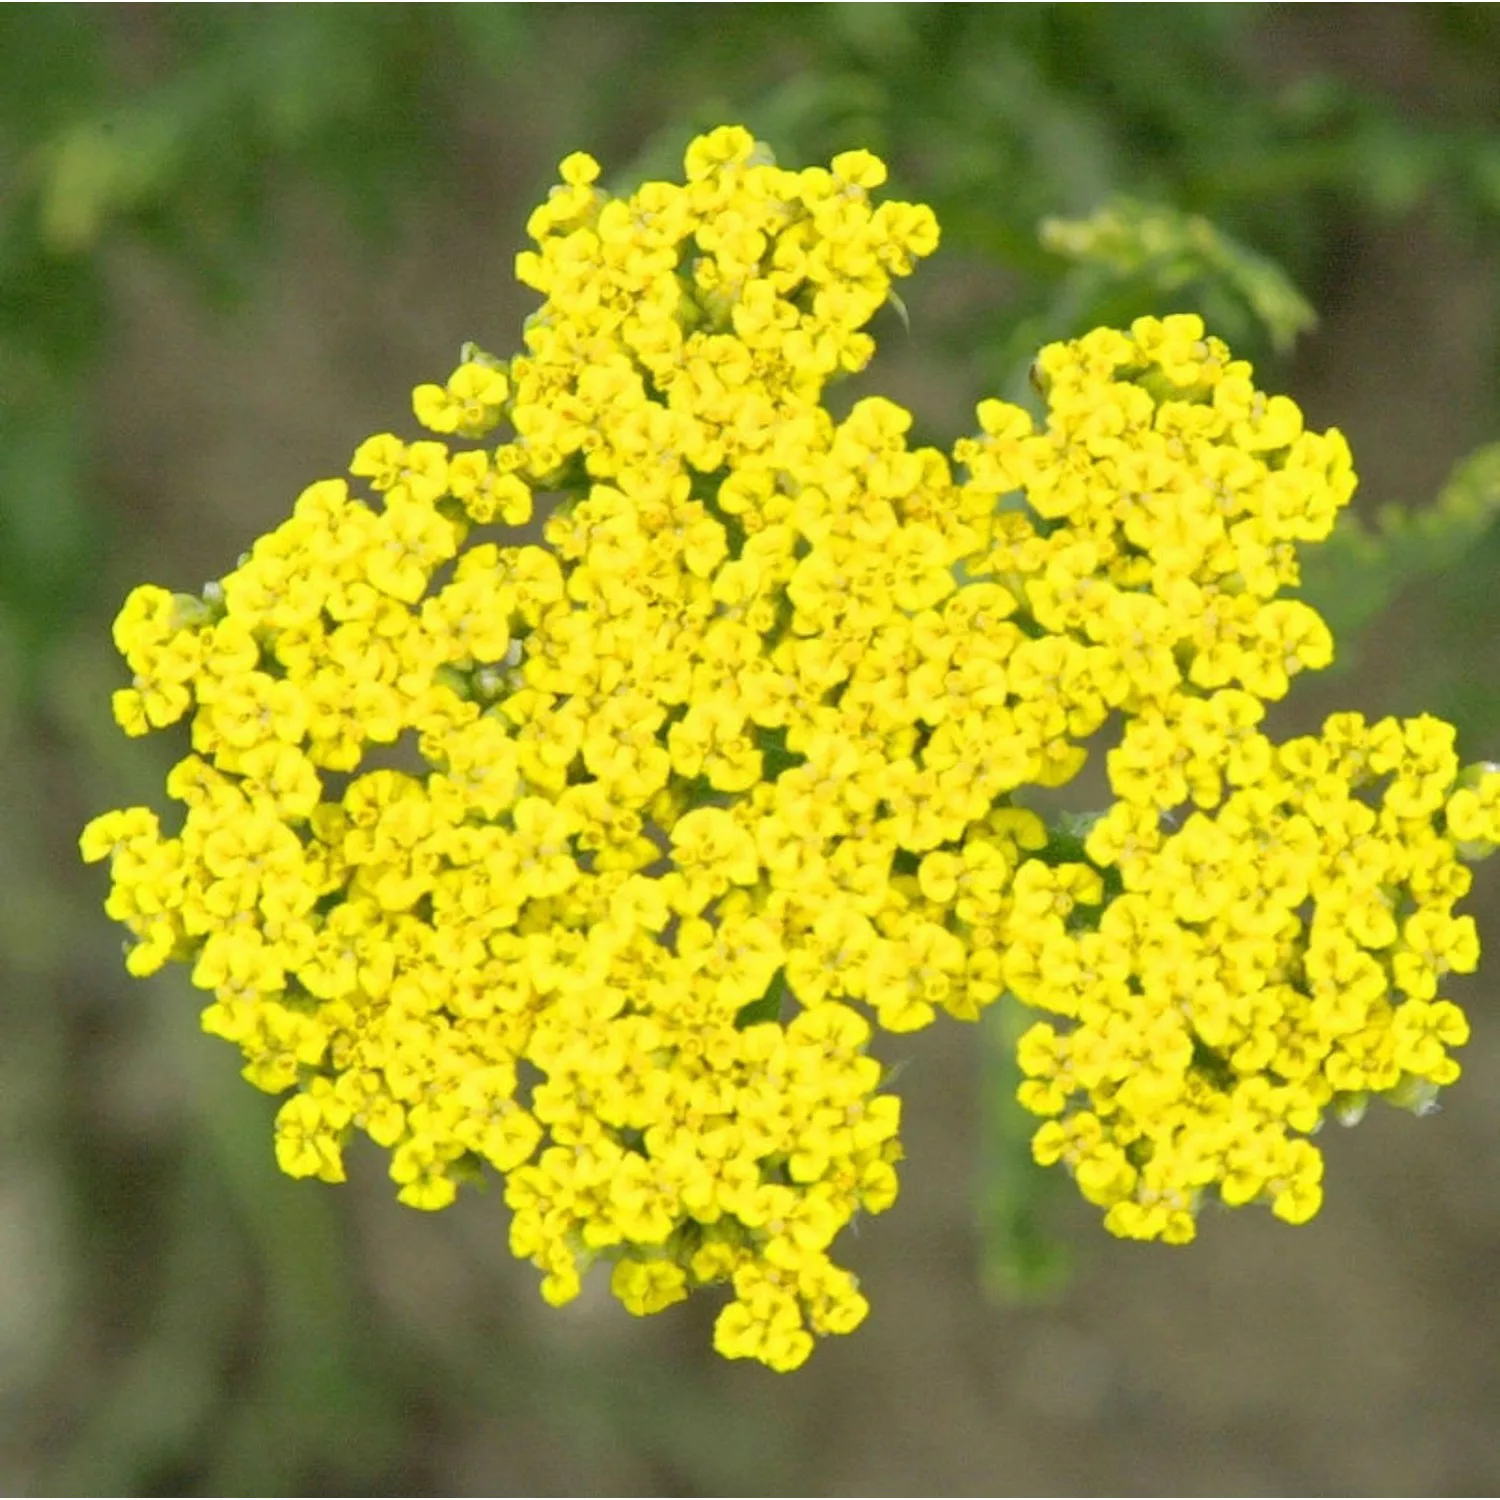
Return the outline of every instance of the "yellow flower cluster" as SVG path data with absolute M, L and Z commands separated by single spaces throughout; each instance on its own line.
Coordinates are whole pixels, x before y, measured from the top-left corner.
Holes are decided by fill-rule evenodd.
M 1254 726 L 1294 673 L 1330 660 L 1329 634 L 1310 608 L 1275 596 L 1296 581 L 1295 544 L 1325 536 L 1355 483 L 1340 436 L 1313 434 L 1190 316 L 1148 320 L 1042 351 L 1046 422 L 994 401 L 952 455 L 908 444 L 909 413 L 873 397 L 836 422 L 821 401 L 828 382 L 870 360 L 869 320 L 938 237 L 926 207 L 870 199 L 885 169 L 865 151 L 799 173 L 782 169 L 740 128 L 720 128 L 688 147 L 684 179 L 611 198 L 588 156 L 568 157 L 516 269 L 545 298 L 509 362 L 471 350 L 448 381 L 414 391 L 416 418 L 445 441 L 372 437 L 349 466 L 379 501 L 326 480 L 202 598 L 135 589 L 114 633 L 134 679 L 113 704 L 127 734 L 191 720 L 192 749 L 166 783 L 185 811 L 174 833 L 143 807 L 104 814 L 84 830 L 83 856 L 113 861 L 108 911 L 133 932 L 132 973 L 183 960 L 211 999 L 202 1024 L 242 1048 L 250 1082 L 281 1094 L 275 1152 L 287 1173 L 338 1182 L 352 1131 L 385 1146 L 402 1202 L 441 1209 L 486 1162 L 505 1175 L 513 1251 L 537 1264 L 548 1301 L 566 1302 L 596 1259 L 625 1307 L 645 1315 L 716 1282 L 733 1287 L 714 1331 L 718 1350 L 788 1370 L 867 1314 L 856 1280 L 828 1252 L 851 1218 L 895 1201 L 899 1106 L 869 1048 L 872 1034 L 976 1017 L 1007 988 L 1050 1015 L 1021 1045 L 1040 1158 L 1066 1161 L 1117 1233 L 1184 1240 L 1203 1189 L 1300 1219 L 1317 1207 L 1318 1155 L 1303 1138 L 1329 1106 L 1448 1082 L 1465 1023 L 1436 987 L 1477 958 L 1473 924 L 1450 913 L 1468 875 L 1454 860 L 1500 842 L 1500 776 L 1459 773 L 1446 725 L 1332 719 L 1323 736 L 1273 747 Z M 1118 802 L 1083 835 L 1050 830 L 1012 794 L 1067 782 L 1114 711 L 1126 726 L 1107 763 Z M 505 540 L 536 511 L 547 546 Z
M 1005 973 L 1017 995 L 1064 1021 L 1038 1024 L 1021 1039 L 1022 1102 L 1049 1119 L 1034 1139 L 1038 1160 L 1068 1162 L 1085 1197 L 1107 1209 L 1106 1225 L 1124 1237 L 1190 1241 L 1198 1195 L 1210 1186 L 1231 1206 L 1262 1198 L 1287 1222 L 1304 1222 L 1321 1206 L 1322 1155 L 1304 1138 L 1330 1108 L 1347 1119 L 1373 1093 L 1419 1107 L 1460 1071 L 1446 1050 L 1468 1039 L 1463 1013 L 1437 993 L 1445 975 L 1473 971 L 1479 946 L 1472 918 L 1452 915 L 1470 880 L 1443 828 L 1456 773 L 1451 727 L 1429 718 L 1368 724 L 1356 713 L 1330 717 L 1321 733 L 1274 746 L 1251 730 L 1230 760 L 1224 796 L 1213 782 L 1193 792 L 1198 805 L 1175 830 L 1163 829 L 1162 805 L 1132 782 L 1084 840 L 1085 859 L 1017 880 L 1015 912 L 1034 911 L 1032 921 L 1013 920 Z M 1177 777 L 1200 756 L 1186 703 L 1177 721 L 1161 724 L 1151 752 L 1157 770 Z M 1118 890 L 1106 899 L 1099 870 L 1113 874 Z M 1126 761 L 1138 723 L 1111 765 Z
M 1038 1161 L 1065 1163 L 1117 1235 L 1187 1242 L 1206 1188 L 1231 1205 L 1264 1200 L 1281 1219 L 1302 1223 L 1321 1206 L 1322 1155 L 1306 1138 L 1330 1111 L 1352 1118 L 1372 1093 L 1420 1108 L 1460 1071 L 1446 1050 L 1468 1039 L 1463 1012 L 1437 993 L 1445 975 L 1473 971 L 1479 946 L 1472 918 L 1452 915 L 1470 880 L 1458 857 L 1476 858 L 1500 842 L 1500 775 L 1478 766 L 1460 777 L 1452 727 L 1429 717 L 1368 725 L 1359 714 L 1334 714 L 1320 735 L 1274 745 L 1256 726 L 1296 673 L 1331 661 L 1330 633 L 1312 608 L 1276 595 L 1298 581 L 1295 544 L 1323 539 L 1355 487 L 1348 451 L 1338 432 L 1308 433 L 1294 403 L 1255 391 L 1250 370 L 1190 317 L 1170 317 L 1044 349 L 1035 372 L 1049 407 L 1045 432 L 1017 407 L 981 404 L 982 438 L 957 448 L 974 479 L 999 499 L 1003 539 L 987 562 L 1056 655 L 1055 732 L 1087 733 L 1118 707 L 1124 730 L 1106 762 L 1115 804 L 1016 872 L 998 939 L 1007 989 L 1049 1016 L 1021 1038 L 1022 1103 L 1047 1119 L 1033 1140 Z

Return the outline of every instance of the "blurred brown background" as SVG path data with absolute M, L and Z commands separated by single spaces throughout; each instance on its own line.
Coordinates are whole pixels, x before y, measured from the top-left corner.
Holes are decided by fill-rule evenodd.
M 465 338 L 507 352 L 531 303 L 509 274 L 527 214 L 566 150 L 590 148 L 613 174 L 666 169 L 698 124 L 745 120 L 791 164 L 858 143 L 889 151 L 898 192 L 931 196 L 952 234 L 907 293 L 913 334 L 892 323 L 868 385 L 909 403 L 934 433 L 960 433 L 1020 338 L 1070 332 L 1080 284 L 1023 239 L 1042 213 L 1086 213 L 1113 190 L 1203 213 L 1288 269 L 1322 319 L 1284 358 L 1247 317 L 1241 338 L 1268 382 L 1350 436 L 1362 480 L 1359 508 L 1429 505 L 1459 458 L 1496 436 L 1499 44 L 1482 8 L 1374 7 L 474 7 L 348 7 L 312 39 L 278 6 L 213 20 L 212 8 L 53 9 L 64 25 L 0 16 L 12 100 L 0 144 L 1 471 L 5 778 L 0 779 L 0 942 L 8 1005 L 0 1069 L 0 1489 L 8 1493 L 1494 1493 L 1500 1477 L 1500 868 L 1479 867 L 1472 906 L 1492 951 L 1487 971 L 1453 988 L 1475 1023 L 1464 1079 L 1429 1120 L 1377 1106 L 1355 1131 L 1328 1130 L 1327 1206 L 1311 1225 L 1291 1230 L 1260 1210 L 1207 1214 L 1193 1248 L 1115 1243 L 1067 1189 L 1030 1209 L 1072 1257 L 1072 1277 L 1041 1292 L 987 1298 L 976 1199 L 984 1078 L 976 1032 L 951 1024 L 900 1042 L 908 1151 L 901 1202 L 844 1249 L 874 1305 L 868 1324 L 784 1377 L 713 1355 L 709 1303 L 633 1321 L 595 1281 L 571 1308 L 550 1311 L 506 1248 L 506 1211 L 495 1189 L 431 1216 L 398 1207 L 378 1152 L 354 1150 L 346 1188 L 281 1178 L 270 1155 L 271 1102 L 239 1081 L 233 1050 L 201 1034 L 185 974 L 128 980 L 97 872 L 76 865 L 76 830 L 102 807 L 156 800 L 168 748 L 121 740 L 109 721 L 112 612 L 137 580 L 191 591 L 222 573 L 310 480 L 339 472 L 367 433 L 410 429 L 409 387 L 446 374 Z M 1467 758 L 1500 758 L 1495 537 L 1482 530 L 1452 563 L 1406 587 L 1351 646 L 1355 667 L 1296 693 L 1277 723 L 1299 729 L 1335 706 L 1458 717 Z M 58 184 L 69 140 L 119 140 L 147 155 L 175 109 L 180 139 L 131 180 L 119 154 Z M 1122 307 L 1218 306 L 1213 285 L 1152 286 L 1146 273 L 1106 291 Z M 243 70 L 261 67 L 283 92 L 225 104 Z M 41 460 L 21 440 L 61 413 L 73 424 Z

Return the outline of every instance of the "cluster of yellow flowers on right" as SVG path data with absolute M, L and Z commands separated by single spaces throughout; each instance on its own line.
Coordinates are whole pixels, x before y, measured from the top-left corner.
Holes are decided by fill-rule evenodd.
M 146 807 L 107 812 L 84 831 L 84 857 L 112 860 L 109 911 L 133 932 L 132 973 L 181 960 L 211 997 L 202 1024 L 241 1048 L 252 1084 L 282 1094 L 275 1151 L 287 1173 L 339 1182 L 352 1132 L 386 1147 L 402 1202 L 439 1210 L 487 1165 L 505 1174 L 513 1250 L 539 1267 L 547 1300 L 565 1303 L 600 1259 L 622 1304 L 644 1315 L 718 1282 L 733 1287 L 714 1334 L 719 1351 L 789 1370 L 868 1312 L 854 1276 L 829 1256 L 844 1226 L 895 1201 L 899 1104 L 869 1043 L 948 1015 L 972 1021 L 1007 989 L 1048 1015 L 1020 1045 L 1039 1157 L 1066 1162 L 1117 1233 L 1182 1241 L 1205 1190 L 1301 1219 L 1317 1208 L 1320 1159 L 1305 1134 L 1365 1092 L 1409 1099 L 1452 1078 L 1464 1020 L 1437 988 L 1478 956 L 1472 922 L 1451 915 L 1471 857 L 1500 842 L 1500 776 L 1459 771 L 1446 725 L 1332 719 L 1321 737 L 1274 746 L 1257 729 L 1265 704 L 1333 650 L 1317 613 L 1277 594 L 1297 582 L 1296 544 L 1325 537 L 1355 484 L 1343 440 L 1306 431 L 1292 402 L 1264 396 L 1195 317 L 1151 319 L 1044 349 L 1036 368 L 1046 419 L 991 401 L 953 454 L 909 445 L 910 413 L 874 397 L 834 420 L 823 392 L 874 352 L 865 325 L 938 238 L 929 209 L 871 199 L 885 169 L 865 151 L 793 173 L 732 126 L 690 145 L 684 178 L 612 198 L 580 154 L 533 218 L 517 275 L 545 297 L 512 360 L 471 351 L 447 381 L 417 387 L 413 411 L 435 438 L 370 437 L 349 465 L 377 500 L 326 479 L 201 597 L 135 589 L 114 631 L 134 678 L 113 705 L 127 734 L 190 720 L 192 748 L 166 782 L 184 812 L 174 832 Z M 1117 802 L 1087 830 L 1051 829 L 1014 794 L 1071 780 L 1113 715 L 1125 725 L 1107 764 Z M 505 538 L 541 511 L 546 546 Z
M 1460 774 L 1452 727 L 1429 717 L 1368 725 L 1359 714 L 1334 714 L 1320 735 L 1274 745 L 1256 726 L 1296 672 L 1328 664 L 1333 642 L 1311 607 L 1275 596 L 1298 581 L 1295 544 L 1324 538 L 1355 487 L 1347 449 L 1338 433 L 1307 433 L 1294 403 L 1255 392 L 1248 368 L 1186 316 L 1097 332 L 1044 351 L 1036 369 L 1050 409 L 1044 433 L 1017 407 L 981 406 L 985 438 L 960 447 L 980 485 L 1025 495 L 1026 507 L 1003 517 L 1011 553 L 993 566 L 1076 673 L 1059 679 L 1058 709 L 1097 725 L 1100 701 L 1123 710 L 1123 736 L 1106 760 L 1115 802 L 1074 844 L 1017 872 L 1000 941 L 1007 987 L 1025 1003 L 1052 1015 L 1021 1038 L 1022 1103 L 1047 1119 L 1033 1142 L 1039 1161 L 1064 1162 L 1118 1235 L 1187 1242 L 1205 1189 L 1232 1205 L 1261 1199 L 1291 1223 L 1308 1219 L 1321 1204 L 1322 1155 L 1307 1138 L 1330 1109 L 1350 1117 L 1371 1093 L 1419 1107 L 1460 1072 L 1449 1051 L 1469 1035 L 1463 1012 L 1437 994 L 1447 974 L 1473 971 L 1479 950 L 1473 919 L 1452 914 L 1470 879 L 1458 856 L 1478 857 L 1500 842 L 1500 776 L 1481 766 Z
M 1306 1138 L 1328 1110 L 1357 1115 L 1370 1093 L 1419 1107 L 1460 1072 L 1447 1049 L 1468 1039 L 1464 1015 L 1437 992 L 1446 974 L 1472 972 L 1480 951 L 1473 920 L 1451 912 L 1470 881 L 1443 826 L 1457 792 L 1452 728 L 1428 717 L 1367 725 L 1358 714 L 1337 714 L 1321 733 L 1274 746 L 1252 731 L 1225 796 L 1199 790 L 1200 807 L 1168 833 L 1159 803 L 1122 797 L 1084 840 L 1087 863 L 1060 865 L 1028 886 L 1027 901 L 1039 915 L 1007 954 L 1006 975 L 1017 995 L 1066 1021 L 1038 1024 L 1022 1038 L 1023 1103 L 1051 1119 L 1034 1140 L 1039 1160 L 1068 1162 L 1085 1196 L 1107 1209 L 1106 1224 L 1121 1236 L 1191 1240 L 1199 1193 L 1210 1186 L 1231 1206 L 1263 1198 L 1290 1223 L 1311 1218 L 1321 1203 L 1322 1156 Z M 1186 713 L 1156 744 L 1167 775 L 1178 775 L 1198 757 Z M 1098 908 L 1069 931 L 1064 913 L 1091 902 Z M 1099 869 L 1116 877 L 1119 893 L 1103 899 Z

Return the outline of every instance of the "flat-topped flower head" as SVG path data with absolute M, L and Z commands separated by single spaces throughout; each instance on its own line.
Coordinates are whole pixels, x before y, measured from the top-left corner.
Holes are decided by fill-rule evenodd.
M 651 1314 L 708 1285 L 728 1287 L 715 1347 L 784 1371 L 869 1309 L 832 1249 L 853 1218 L 895 1202 L 899 1106 L 871 1046 L 947 1015 L 973 1021 L 1007 989 L 1046 1015 L 1020 1044 L 1039 1160 L 1065 1163 L 1115 1233 L 1182 1242 L 1205 1192 L 1301 1221 L 1317 1209 L 1323 1160 L 1305 1138 L 1325 1114 L 1373 1092 L 1407 1103 L 1452 1080 L 1466 1027 L 1444 984 L 1478 960 L 1459 861 L 1500 842 L 1500 776 L 1459 768 L 1447 725 L 1334 717 L 1321 735 L 1277 747 L 1258 728 L 1265 704 L 1332 656 L 1327 627 L 1296 598 L 1297 547 L 1325 536 L 1354 487 L 1343 439 L 1311 431 L 1190 315 L 1144 320 L 1041 351 L 1045 418 L 990 400 L 951 454 L 910 442 L 911 414 L 876 396 L 833 418 L 825 389 L 872 357 L 868 322 L 939 237 L 929 208 L 872 197 L 887 174 L 867 151 L 792 172 L 737 126 L 691 144 L 682 177 L 613 196 L 581 152 L 533 215 L 516 274 L 543 297 L 509 360 L 468 347 L 452 373 L 412 394 L 423 436 L 377 433 L 356 448 L 348 479 L 322 480 L 202 598 L 135 589 L 114 628 L 132 678 L 113 706 L 129 735 L 187 720 L 193 750 L 168 776 L 171 820 L 140 807 L 104 814 L 83 833 L 84 858 L 112 861 L 108 911 L 132 932 L 131 973 L 182 961 L 209 996 L 203 1027 L 240 1047 L 249 1081 L 279 1095 L 275 1155 L 286 1173 L 340 1182 L 353 1132 L 385 1147 L 401 1202 L 439 1210 L 487 1166 L 505 1176 L 512 1250 L 537 1265 L 548 1301 L 569 1301 L 596 1260 L 631 1313 Z M 1115 802 L 1080 840 L 1048 829 L 1015 796 L 1070 781 L 1114 715 L 1125 725 L 1106 762 Z M 544 516 L 544 545 L 506 531 Z

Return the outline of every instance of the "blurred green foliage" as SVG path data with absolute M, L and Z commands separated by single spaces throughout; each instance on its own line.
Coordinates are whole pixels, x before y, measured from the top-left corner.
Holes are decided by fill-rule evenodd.
M 99 1372 L 73 1383 L 80 1350 L 63 1341 L 42 1381 L 69 1435 L 34 1446 L 31 1487 L 117 1492 L 421 1486 L 421 1431 L 444 1402 L 541 1402 L 561 1386 L 654 1449 L 668 1486 L 732 1489 L 737 1458 L 692 1439 L 691 1411 L 668 1423 L 649 1379 L 626 1397 L 517 1336 L 488 1360 L 476 1343 L 416 1357 L 342 1270 L 350 1251 L 331 1200 L 276 1178 L 263 1102 L 225 1071 L 188 1104 L 190 1141 L 149 1163 L 118 1163 L 90 1128 L 89 1091 L 77 1075 L 92 1011 L 58 998 L 102 981 L 58 934 L 101 929 L 96 890 L 70 864 L 71 819 L 113 801 L 138 771 L 97 722 L 111 609 L 92 589 L 116 529 L 98 437 L 98 384 L 113 325 L 111 258 L 127 242 L 146 251 L 212 308 L 254 307 L 287 193 L 313 186 L 378 245 L 409 202 L 442 201 L 461 216 L 466 182 L 449 144 L 475 118 L 502 138 L 547 93 L 542 142 L 553 157 L 587 146 L 629 180 L 671 170 L 695 128 L 743 120 L 791 163 L 861 144 L 888 158 L 896 188 L 936 207 L 951 264 L 981 268 L 997 294 L 975 315 L 917 328 L 984 393 L 1016 394 L 1038 343 L 1148 311 L 1200 309 L 1232 345 L 1275 370 L 1337 277 L 1339 241 L 1359 226 L 1421 216 L 1491 253 L 1500 239 L 1500 18 L 1492 7 L 1419 8 L 1422 47 L 1443 80 L 1441 107 L 1418 110 L 1322 70 L 1278 65 L 1280 11 L 1252 6 L 986 6 L 872 4 L 843 6 L 0 7 L 0 677 L 13 700 L 5 731 L 14 771 L 0 881 L 28 895 L 0 924 L 14 967 L 11 1068 L 34 1076 L 3 1103 L 15 1138 L 71 1183 L 79 1285 L 106 1287 L 107 1307 L 79 1294 L 71 1316 L 117 1329 Z M 1349 521 L 1308 571 L 1307 592 L 1346 633 L 1372 619 L 1404 587 L 1439 574 L 1477 598 L 1497 557 L 1500 446 L 1464 461 L 1440 496 Z M 1008 1040 L 1015 1018 L 998 1014 L 984 1050 L 985 1156 L 978 1196 L 987 1281 L 1007 1294 L 1050 1286 L 1060 1265 L 1012 1093 Z M 166 1050 L 196 1044 L 182 995 L 151 1001 L 131 995 Z M 580 37 L 601 33 L 630 66 L 579 77 L 568 64 Z M 1500 712 L 1491 686 L 1461 702 L 1489 727 Z M 122 1279 L 119 1264 L 144 1252 L 152 1274 Z
M 1408 585 L 1427 577 L 1452 575 L 1477 548 L 1482 548 L 1500 513 L 1500 442 L 1485 445 L 1462 460 L 1433 502 L 1421 507 L 1390 505 L 1377 510 L 1372 523 L 1349 514 L 1324 545 L 1308 551 L 1303 561 L 1302 593 L 1321 611 L 1337 639 L 1347 641 L 1375 617 Z

